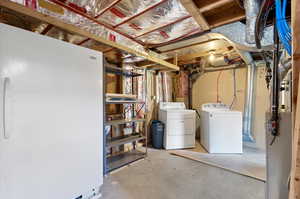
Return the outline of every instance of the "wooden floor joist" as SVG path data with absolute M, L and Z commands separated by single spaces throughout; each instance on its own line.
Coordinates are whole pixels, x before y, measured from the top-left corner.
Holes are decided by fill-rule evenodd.
M 290 191 L 290 195 L 289 199 L 299 199 L 300 197 L 300 150 L 300 135 L 299 137 L 300 131 L 300 98 L 298 95 L 297 100 L 296 109 L 294 119 L 294 128 L 292 150 L 292 165 L 291 180 Z M 299 83 L 298 90 L 300 90 L 300 80 Z
M 293 41 L 293 53 L 292 57 L 293 67 L 293 101 L 294 131 L 293 135 L 292 154 L 292 168 L 290 186 L 290 192 L 289 199 L 300 199 L 300 98 L 299 94 L 300 90 L 300 83 L 299 79 L 300 71 L 300 57 L 298 56 L 300 53 L 300 29 L 299 25 L 300 21 L 300 4 L 296 0 L 292 0 L 292 21 L 293 37 L 292 35 Z
M 77 27 L 73 25 L 65 23 L 55 18 L 38 12 L 32 9 L 26 7 L 20 4 L 12 2 L 8 0 L 1 0 L 0 3 L 0 7 L 15 11 L 16 12 L 36 19 L 47 23 L 66 31 L 92 39 L 96 41 L 112 47 L 129 53 L 138 56 L 142 57 L 150 61 L 158 64 L 159 65 L 163 66 L 168 69 L 175 70 L 179 70 L 179 67 L 173 64 L 159 58 L 149 55 L 151 53 L 144 53 L 137 51 L 133 49 L 117 43 L 109 40 L 104 39 L 88 32 Z

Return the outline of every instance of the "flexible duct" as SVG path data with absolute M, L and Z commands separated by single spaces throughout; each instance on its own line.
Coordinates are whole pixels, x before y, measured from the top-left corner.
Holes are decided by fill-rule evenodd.
M 279 78 L 280 82 L 283 81 L 283 80 L 286 76 L 289 70 L 291 69 L 292 65 L 291 58 L 287 59 L 281 59 L 281 61 L 280 61 L 278 70 L 279 74 Z
M 253 117 L 255 106 L 255 100 L 254 102 L 255 96 L 255 85 L 256 69 L 256 65 L 253 61 L 247 65 L 247 91 L 245 103 L 244 107 L 243 124 L 243 139 L 244 141 L 253 142 L 255 141 L 252 134 L 253 124 Z
M 260 2 L 259 0 L 244 0 L 244 5 L 246 12 L 246 42 L 250 44 L 254 44 L 255 42 L 255 27 L 256 19 L 258 15 L 259 12 Z

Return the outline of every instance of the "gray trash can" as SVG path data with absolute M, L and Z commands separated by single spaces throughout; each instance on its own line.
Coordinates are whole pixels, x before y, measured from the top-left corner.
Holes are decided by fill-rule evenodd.
M 162 149 L 163 147 L 163 143 L 164 129 L 164 125 L 161 121 L 157 120 L 153 120 L 151 126 L 152 142 L 152 146 L 157 149 Z

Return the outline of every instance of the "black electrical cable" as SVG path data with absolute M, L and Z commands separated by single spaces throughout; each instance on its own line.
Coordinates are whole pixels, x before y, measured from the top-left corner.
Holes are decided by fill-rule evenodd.
M 261 41 L 260 43 L 261 38 L 261 34 L 260 30 L 261 24 L 262 13 L 267 0 L 264 0 L 259 10 L 259 12 L 256 19 L 255 28 L 255 39 L 256 47 L 259 49 L 261 49 Z
M 278 121 L 279 119 L 279 111 L 278 113 L 279 105 L 279 86 L 278 69 L 280 54 L 279 47 L 280 49 L 279 43 L 279 39 L 277 30 L 275 26 L 274 27 L 274 42 L 273 61 L 273 65 L 272 84 L 272 97 L 271 116 L 271 132 L 274 137 L 278 135 L 278 131 L 279 125 Z
M 274 10 L 274 0 L 264 0 L 261 5 L 256 21 L 255 28 L 255 40 L 256 46 L 259 50 L 260 49 L 262 48 L 261 44 L 261 40 L 263 36 L 263 31 L 266 26 L 269 15 L 272 10 Z M 267 52 L 263 51 L 260 54 L 263 60 L 265 61 L 266 65 L 266 74 L 265 78 L 267 86 L 268 90 L 269 88 L 270 82 L 272 78 L 272 70 L 270 66 L 270 64 L 267 58 L 268 56 Z
M 256 47 L 259 49 L 261 49 L 261 39 L 263 35 L 263 31 L 266 26 L 267 22 L 267 20 L 271 11 L 274 10 L 275 6 L 274 1 L 272 0 L 264 0 L 259 10 L 259 13 L 258 13 L 255 25 L 255 39 Z

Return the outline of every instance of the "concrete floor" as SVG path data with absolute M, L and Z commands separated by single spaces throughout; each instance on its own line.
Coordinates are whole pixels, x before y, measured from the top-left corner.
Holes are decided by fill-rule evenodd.
M 147 158 L 139 161 L 131 165 L 114 172 L 105 178 L 104 184 L 102 189 L 103 199 L 264 199 L 265 194 L 264 192 L 265 184 L 260 181 L 214 167 L 209 166 L 204 164 L 183 158 L 171 155 L 167 151 L 163 151 L 150 149 Z

